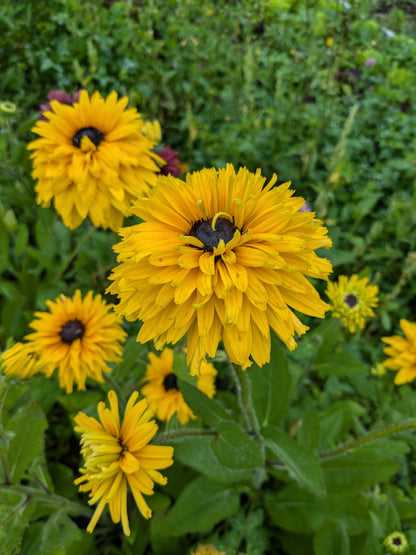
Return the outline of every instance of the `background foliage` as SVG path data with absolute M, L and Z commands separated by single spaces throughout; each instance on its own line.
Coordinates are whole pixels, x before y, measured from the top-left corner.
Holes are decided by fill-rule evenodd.
M 2 379 L 1 456 L 4 487 L 0 490 L 0 521 L 6 553 L 20 548 L 22 553 L 150 553 L 182 553 L 202 539 L 232 553 L 329 553 L 380 554 L 381 541 L 391 530 L 402 528 L 415 543 L 414 437 L 408 432 L 353 449 L 340 458 L 329 452 L 338 444 L 415 414 L 416 394 L 411 386 L 394 387 L 391 374 L 378 378 L 370 375 L 370 367 L 383 359 L 380 337 L 397 332 L 399 318 L 414 319 L 416 292 L 416 196 L 414 180 L 416 161 L 416 107 L 414 103 L 416 76 L 415 8 L 411 2 L 310 0 L 147 1 L 52 0 L 48 2 L 3 0 L 0 7 L 0 100 L 15 102 L 15 114 L 0 113 L 0 348 L 6 348 L 9 338 L 22 338 L 35 309 L 45 309 L 45 301 L 79 288 L 103 293 L 116 258 L 110 247 L 118 240 L 114 234 L 93 229 L 88 224 L 69 232 L 54 211 L 36 206 L 27 143 L 33 137 L 30 130 L 50 89 L 73 92 L 81 88 L 128 96 L 144 117 L 161 121 L 164 141 L 178 151 L 190 170 L 230 163 L 260 169 L 268 179 L 276 171 L 280 182 L 289 180 L 327 225 L 335 246 L 327 253 L 334 265 L 334 280 L 338 273 L 368 275 L 381 291 L 378 313 L 363 333 L 351 337 L 335 321 L 311 322 L 313 329 L 290 356 L 275 342 L 270 367 L 249 369 L 256 413 L 261 424 L 266 453 L 244 433 L 245 421 L 237 403 L 233 378 L 222 361 L 216 401 L 202 400 L 195 389 L 184 386 L 185 397 L 203 424 L 217 434 L 175 444 L 175 466 L 168 470 L 169 485 L 149 500 L 155 515 L 149 523 L 135 518 L 131 538 L 124 538 L 108 517 L 92 537 L 83 532 L 90 514 L 85 499 L 80 499 L 72 482 L 78 471 L 78 441 L 72 432 L 72 416 L 103 398 L 103 391 L 93 386 L 86 392 L 65 396 L 54 382 L 37 377 L 28 385 Z M 123 361 L 112 375 L 126 394 L 138 386 L 145 370 L 147 347 L 134 343 L 135 327 L 131 325 Z M 239 460 L 228 457 L 229 440 L 244 436 L 246 440 Z M 265 476 L 262 467 L 263 456 L 270 462 Z

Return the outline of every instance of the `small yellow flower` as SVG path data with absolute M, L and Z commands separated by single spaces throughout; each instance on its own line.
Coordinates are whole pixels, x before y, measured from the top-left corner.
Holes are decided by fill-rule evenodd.
M 153 143 L 156 145 L 161 142 L 162 135 L 161 128 L 160 124 L 158 120 L 149 121 L 143 122 L 142 131 L 145 137 L 149 139 Z
M 416 377 L 416 324 L 401 318 L 400 325 L 404 333 L 405 337 L 395 335 L 391 337 L 381 337 L 382 341 L 390 346 L 384 347 L 384 352 L 389 358 L 383 363 L 386 368 L 397 372 L 394 381 L 396 385 L 400 385 L 412 382 Z
M 131 489 L 138 508 L 146 520 L 153 515 L 142 494 L 153 495 L 154 482 L 165 486 L 167 480 L 158 470 L 166 468 L 173 464 L 173 448 L 168 446 L 148 445 L 158 429 L 146 400 L 137 401 L 138 397 L 137 390 L 130 396 L 125 409 L 124 420 L 120 423 L 117 394 L 110 390 L 108 397 L 110 408 L 106 408 L 104 401 L 98 404 L 98 420 L 81 412 L 75 417 L 76 426 L 75 431 L 81 433 L 81 451 L 85 464 L 80 470 L 82 475 L 73 482 L 79 486 L 80 491 L 89 493 L 91 505 L 100 501 L 86 530 L 91 533 L 94 529 L 107 503 L 113 522 L 117 523 L 121 521 L 124 534 L 130 535 L 127 507 L 127 485 Z
M 326 45 L 329 47 L 333 46 L 334 42 L 334 39 L 332 37 L 328 37 L 326 40 Z
M 329 282 L 326 293 L 331 302 L 332 316 L 335 318 L 340 318 L 344 325 L 348 328 L 351 333 L 355 332 L 357 327 L 363 330 L 366 318 L 374 316 L 373 308 L 377 306 L 378 302 L 378 287 L 370 284 L 368 278 L 359 279 L 357 274 L 348 277 L 343 275 L 339 276 L 337 283 Z
M 7 114 L 13 114 L 16 110 L 16 105 L 13 103 L 9 101 L 4 101 L 0 103 L 0 111 Z
M 383 377 L 386 373 L 386 367 L 381 363 L 377 363 L 371 367 L 371 374 L 378 377 Z
M 10 348 L 3 352 L 0 358 L 0 365 L 5 375 L 22 379 L 29 378 L 38 373 L 44 373 L 49 378 L 54 370 L 54 365 L 42 357 L 39 351 L 36 347 L 36 343 L 31 342 L 25 343 L 17 342 Z
M 191 419 L 195 419 L 193 412 L 186 403 L 179 388 L 178 380 L 173 368 L 174 356 L 174 351 L 166 347 L 159 357 L 153 353 L 149 353 L 149 357 L 150 363 L 148 364 L 146 374 L 143 380 L 145 385 L 141 388 L 141 393 L 147 400 L 151 408 L 159 420 L 168 421 L 176 414 L 179 422 L 184 425 Z M 215 377 L 218 373 L 211 363 L 203 361 L 200 374 L 197 383 L 197 387 L 211 399 L 215 394 Z
M 212 16 L 214 12 L 213 11 L 212 9 L 208 9 L 206 12 L 206 15 L 210 17 L 211 16 Z
M 395 531 L 388 535 L 383 542 L 383 546 L 386 548 L 389 553 L 397 554 L 401 554 L 407 552 L 409 545 L 406 537 L 402 532 Z
M 197 549 L 191 552 L 191 555 L 226 555 L 226 551 L 218 551 L 213 545 L 209 544 L 202 544 L 197 547 Z
M 67 393 L 72 393 L 74 382 L 81 391 L 86 389 L 86 381 L 88 377 L 100 382 L 104 381 L 102 372 L 112 372 L 107 362 L 119 362 L 122 351 L 121 343 L 125 341 L 126 333 L 121 326 L 121 319 L 111 309 L 112 307 L 105 302 L 100 295 L 93 296 L 92 290 L 88 292 L 83 300 L 78 289 L 72 298 L 62 295 L 54 301 L 46 301 L 51 312 L 35 312 L 35 319 L 28 325 L 36 331 L 29 334 L 25 338 L 42 359 L 59 370 L 59 382 L 61 387 L 65 388 Z

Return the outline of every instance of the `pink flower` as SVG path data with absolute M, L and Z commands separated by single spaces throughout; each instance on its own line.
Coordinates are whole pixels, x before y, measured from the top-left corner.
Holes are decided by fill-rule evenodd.
M 181 163 L 178 157 L 179 153 L 171 148 L 168 144 L 162 148 L 164 149 L 155 152 L 167 163 L 161 167 L 160 172 L 163 175 L 168 175 L 170 174 L 177 178 L 182 172 L 181 167 Z
M 367 58 L 369 59 L 365 60 L 364 65 L 368 67 L 372 67 L 376 64 L 376 60 L 373 58 Z
M 60 90 L 53 90 L 48 93 L 47 97 L 49 101 L 56 100 L 60 103 L 63 104 L 71 105 L 78 101 L 81 91 L 77 91 L 74 95 L 68 94 Z M 41 113 L 38 119 L 46 121 L 48 119 L 42 114 L 47 111 L 52 111 L 50 102 L 39 105 Z

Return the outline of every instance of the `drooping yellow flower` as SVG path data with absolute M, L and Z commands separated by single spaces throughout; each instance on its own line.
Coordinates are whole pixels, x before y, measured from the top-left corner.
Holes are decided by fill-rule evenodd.
M 381 337 L 382 341 L 390 346 L 384 347 L 384 352 L 389 358 L 382 363 L 387 368 L 397 372 L 394 382 L 398 385 L 411 382 L 416 378 L 416 324 L 401 318 L 400 325 L 404 333 L 405 337 L 397 335 L 390 337 Z
M 29 378 L 38 373 L 44 373 L 49 378 L 54 370 L 54 365 L 42 357 L 34 342 L 29 342 L 25 343 L 17 342 L 10 348 L 3 352 L 0 358 L 0 365 L 5 375 L 22 379 Z
M 196 418 L 190 408 L 186 403 L 179 388 L 177 376 L 173 370 L 174 354 L 173 349 L 165 348 L 159 357 L 150 351 L 149 356 L 150 363 L 147 366 L 146 374 L 143 380 L 145 384 L 141 389 L 141 393 L 147 400 L 151 409 L 159 420 L 168 421 L 176 414 L 179 422 L 184 425 L 191 419 Z M 215 394 L 215 378 L 217 371 L 211 363 L 203 361 L 197 383 L 197 387 L 211 399 Z
M 142 133 L 151 141 L 156 145 L 160 142 L 162 137 L 162 133 L 160 124 L 158 120 L 149 121 L 143 122 L 142 129 Z
M 142 133 L 144 123 L 135 109 L 126 109 L 128 97 L 118 98 L 114 91 L 105 99 L 96 91 L 90 98 L 87 91 L 82 91 L 77 102 L 69 106 L 52 99 L 50 104 L 52 111 L 43 112 L 48 121 L 38 121 L 32 131 L 41 137 L 29 143 L 28 149 L 33 150 L 34 169 L 32 175 L 36 180 L 37 203 L 48 207 L 52 201 L 66 226 L 72 229 L 78 227 L 88 215 L 94 226 L 116 230 L 121 226 L 124 217 L 130 215 L 130 205 L 132 200 L 143 194 L 155 183 L 159 165 L 164 163 L 152 150 L 155 143 Z
M 104 401 L 98 404 L 99 421 L 81 412 L 75 417 L 76 426 L 75 431 L 81 433 L 81 453 L 85 461 L 84 467 L 80 469 L 82 476 L 74 480 L 80 491 L 89 492 L 91 505 L 100 501 L 86 530 L 91 533 L 94 529 L 107 503 L 108 503 L 112 520 L 116 523 L 121 521 L 124 534 L 130 535 L 127 507 L 127 485 L 131 489 L 138 508 L 147 520 L 152 514 L 143 496 L 153 494 L 154 483 L 165 485 L 168 481 L 158 470 L 168 468 L 173 462 L 173 448 L 168 446 L 148 445 L 158 429 L 145 399 L 138 401 L 138 392 L 136 391 L 131 395 L 127 403 L 123 420 L 120 424 L 118 401 L 115 391 L 109 391 L 108 396 L 110 408 L 106 408 Z
M 367 277 L 359 279 L 358 275 L 355 274 L 349 277 L 343 275 L 339 276 L 337 283 L 329 282 L 326 293 L 331 302 L 332 317 L 336 318 L 340 318 L 344 325 L 348 328 L 351 333 L 354 333 L 357 327 L 363 330 L 366 318 L 374 316 L 373 308 L 378 305 L 378 286 L 370 285 Z
M 299 212 L 305 199 L 294 197 L 289 182 L 274 188 L 276 176 L 266 185 L 259 169 L 255 174 L 242 167 L 236 172 L 231 164 L 224 169 L 207 169 L 187 175 L 185 183 L 179 178 L 161 176 L 148 198 L 140 198 L 133 204 L 133 212 L 144 221 L 137 225 L 119 230 L 123 238 L 115 248 L 119 263 L 110 277 L 113 281 L 108 290 L 120 298 L 116 310 L 130 321 L 138 319 L 144 321 L 136 339 L 143 343 L 153 339 L 158 350 L 168 343 L 174 344 L 187 334 L 187 358 L 192 373 L 197 374 L 207 353 L 213 359 L 221 339 L 231 361 L 246 368 L 254 361 L 261 366 L 270 359 L 270 326 L 291 350 L 296 347 L 295 334 L 302 335 L 307 329 L 291 309 L 322 318 L 328 308 L 305 276 L 325 279 L 331 270 L 330 262 L 317 256 L 314 249 L 331 246 L 326 229 L 313 213 Z
M 100 295 L 93 296 L 93 292 L 89 291 L 83 300 L 78 289 L 72 298 L 62 295 L 54 301 L 47 301 L 50 312 L 36 312 L 34 320 L 30 323 L 30 327 L 36 330 L 25 337 L 41 357 L 45 361 L 52 365 L 53 369 L 58 368 L 60 386 L 65 388 L 67 393 L 71 393 L 75 382 L 79 390 L 85 390 L 85 386 L 87 377 L 103 383 L 102 372 L 112 372 L 107 362 L 119 362 L 122 351 L 121 343 L 125 341 L 126 333 L 121 327 L 120 318 L 111 309 L 112 307 L 105 302 Z

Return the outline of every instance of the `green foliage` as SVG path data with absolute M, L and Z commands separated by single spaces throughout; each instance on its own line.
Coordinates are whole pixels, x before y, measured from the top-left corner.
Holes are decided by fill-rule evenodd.
M 73 433 L 73 419 L 79 410 L 91 416 L 110 389 L 117 388 L 121 400 L 141 386 L 150 346 L 136 344 L 137 324 L 123 323 L 128 333 L 122 360 L 103 384 L 88 383 L 87 390 L 65 395 L 54 381 L 38 376 L 25 383 L 0 376 L 0 541 L 2 554 L 187 554 L 200 543 L 211 543 L 228 554 L 336 555 L 379 555 L 383 540 L 392 530 L 404 530 L 414 551 L 416 545 L 415 428 L 416 394 L 412 386 L 394 386 L 392 373 L 374 377 L 369 369 L 383 358 L 380 337 L 397 332 L 399 318 L 414 319 L 416 290 L 415 104 L 416 22 L 411 2 L 308 0 L 231 1 L 226 2 L 63 0 L 14 2 L 3 0 L 0 7 L 0 103 L 7 100 L 17 104 L 16 113 L 0 113 L 0 350 L 26 335 L 35 310 L 45 310 L 46 301 L 81 290 L 104 294 L 116 257 L 112 249 L 117 236 L 86 223 L 74 231 L 66 228 L 52 207 L 37 206 L 28 144 L 39 109 L 49 90 L 119 92 L 147 118 L 161 121 L 164 142 L 177 149 L 190 171 L 230 163 L 260 170 L 269 179 L 276 171 L 280 182 L 289 181 L 327 226 L 334 246 L 325 254 L 334 265 L 334 275 L 358 273 L 380 286 L 380 307 L 365 330 L 352 335 L 330 316 L 318 325 L 310 318 L 310 331 L 298 340 L 298 347 L 291 353 L 273 336 L 270 363 L 246 369 L 244 384 L 221 357 L 213 362 L 219 371 L 216 398 L 210 399 L 195 387 L 196 378 L 188 375 L 184 352 L 178 352 L 175 369 L 181 393 L 196 417 L 184 428 L 173 418 L 154 440 L 175 447 L 174 466 L 166 471 L 169 483 L 148 498 L 154 517 L 146 522 L 129 500 L 131 536 L 126 539 L 105 510 L 93 535 L 84 532 L 93 512 L 72 481 L 79 475 L 79 438 Z

